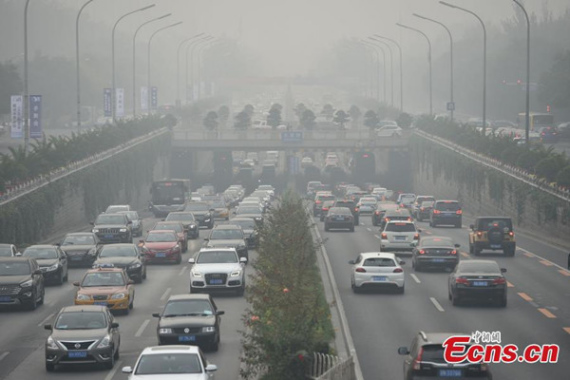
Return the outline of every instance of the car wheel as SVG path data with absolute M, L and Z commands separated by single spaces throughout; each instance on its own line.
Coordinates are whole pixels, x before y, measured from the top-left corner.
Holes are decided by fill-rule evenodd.
M 507 248 L 509 249 L 505 249 L 505 256 L 512 257 L 514 257 L 516 249 L 514 248 Z
M 59 274 L 58 279 L 56 283 L 58 285 L 62 285 L 64 283 L 64 279 L 63 268 L 62 268 Z
M 325 223 L 324 229 L 325 231 L 329 231 L 329 226 Z
M 219 348 L 219 336 L 218 339 L 210 344 L 210 351 L 215 352 L 217 352 Z
M 352 226 L 349 231 L 352 232 L 356 231 L 355 230 L 354 226 Z
M 352 282 L 351 287 L 354 293 L 359 293 L 360 291 L 360 289 L 353 283 Z
M 68 279 L 69 273 L 67 269 L 64 279 L 63 277 L 64 282 L 68 282 Z
M 499 307 L 506 307 L 507 305 L 507 299 L 506 295 L 504 296 L 500 299 L 499 299 L 498 303 Z
M 453 306 L 458 306 L 460 303 L 460 298 L 452 293 L 451 295 L 451 299 Z
M 146 265 L 143 267 L 143 271 L 142 278 L 145 279 L 147 278 L 147 274 Z
M 472 254 L 474 253 L 474 249 L 473 244 L 469 243 L 469 253 Z
M 245 285 L 244 283 L 241 287 L 240 286 L 236 292 L 236 295 L 241 297 L 242 296 L 244 295 L 245 291 Z
M 400 294 L 404 294 L 405 292 L 405 285 L 404 285 L 401 287 L 397 288 L 397 293 Z
M 35 310 L 37 308 L 38 302 L 37 298 L 37 294 L 34 292 L 32 295 L 32 299 L 27 305 L 27 309 L 31 311 Z
M 414 266 L 413 264 L 413 268 L 415 272 L 420 272 L 422 268 L 420 264 L 418 263 L 417 262 Z
M 45 296 L 45 288 L 42 288 L 42 293 L 41 297 L 38 302 L 38 304 L 42 305 L 44 304 Z
M 49 372 L 54 372 L 55 370 L 55 365 L 51 363 L 47 363 L 46 361 L 45 365 L 46 371 Z
M 110 361 L 106 363 L 105 362 L 105 367 L 108 369 L 112 369 L 115 365 L 115 355 L 112 355 Z
M 448 289 L 448 298 L 451 302 L 452 298 L 451 291 Z
M 175 263 L 177 265 L 181 264 L 182 258 L 181 259 L 181 254 L 179 254 L 177 259 Z
M 138 284 L 142 283 L 143 278 L 142 276 L 142 272 L 141 275 L 136 277 L 135 277 L 134 281 L 137 285 Z

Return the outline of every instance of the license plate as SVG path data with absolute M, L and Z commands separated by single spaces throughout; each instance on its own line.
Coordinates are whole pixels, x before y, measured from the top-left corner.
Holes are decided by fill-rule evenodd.
M 157 253 L 156 252 L 155 257 L 159 258 L 163 258 L 167 256 L 166 255 L 165 253 Z
M 107 302 L 94 302 L 94 305 L 107 306 Z
M 80 256 L 72 256 L 71 259 L 73 261 L 81 261 L 82 259 L 82 257 Z
M 498 245 L 494 244 L 496 245 L 490 245 L 490 248 L 495 249 L 500 249 L 501 247 L 501 245 Z
M 336 220 L 344 220 L 344 217 L 340 216 L 336 216 L 335 219 Z
M 440 369 L 439 372 L 439 376 L 442 377 L 461 377 L 462 375 L 462 371 L 459 369 Z
M 373 281 L 382 282 L 387 281 L 387 277 L 385 276 L 373 276 L 372 279 Z
M 223 284 L 223 280 L 221 279 L 211 279 L 210 282 L 210 284 L 216 285 Z
M 11 297 L 9 296 L 0 296 L 0 302 L 11 302 Z
M 485 287 L 488 286 L 488 282 L 484 281 L 475 281 L 471 284 L 473 284 L 473 286 L 481 287 Z
M 104 238 L 109 239 L 111 239 L 115 236 L 112 234 L 106 234 L 105 233 Z
M 403 241 L 407 238 L 404 236 L 395 236 L 395 240 L 399 241 Z
M 87 352 L 85 351 L 72 351 L 68 352 L 68 357 L 71 358 L 86 358 L 87 356 Z
M 179 336 L 178 339 L 179 342 L 192 342 L 196 341 L 196 336 Z
M 444 259 L 438 258 L 436 259 L 432 259 L 432 262 L 436 263 L 440 263 L 445 261 Z

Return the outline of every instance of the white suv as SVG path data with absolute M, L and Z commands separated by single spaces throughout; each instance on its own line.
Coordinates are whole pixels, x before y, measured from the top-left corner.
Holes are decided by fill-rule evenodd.
M 234 248 L 203 248 L 198 253 L 195 258 L 191 258 L 187 261 L 193 265 L 190 271 L 190 293 L 197 293 L 201 291 L 216 290 L 234 291 L 239 295 L 243 295 L 245 288 L 245 265 L 247 261 L 246 257 L 239 258 L 237 252 Z
M 414 248 L 419 242 L 421 229 L 417 228 L 414 222 L 408 221 L 389 221 L 385 226 L 381 234 L 381 246 L 380 250 L 385 252 L 404 251 L 412 252 Z

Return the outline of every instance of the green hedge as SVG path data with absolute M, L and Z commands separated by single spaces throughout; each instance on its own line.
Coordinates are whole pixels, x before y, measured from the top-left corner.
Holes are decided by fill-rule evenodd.
M 252 264 L 256 274 L 250 277 L 247 289 L 247 300 L 251 306 L 242 317 L 246 328 L 242 333 L 242 359 L 243 367 L 240 372 L 241 378 L 248 379 L 287 380 L 304 378 L 305 369 L 302 358 L 305 353 L 318 352 L 328 352 L 330 343 L 334 337 L 334 332 L 330 318 L 330 310 L 325 298 L 321 277 L 316 262 L 316 247 L 310 229 L 310 222 L 300 197 L 291 192 L 287 192 L 276 209 L 270 211 L 260 232 L 259 258 Z

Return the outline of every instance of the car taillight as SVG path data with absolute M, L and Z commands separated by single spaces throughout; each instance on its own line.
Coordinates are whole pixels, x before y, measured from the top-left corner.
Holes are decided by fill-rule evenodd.
M 402 273 L 403 271 L 403 269 L 401 268 L 395 268 L 393 271 L 393 273 Z
M 478 237 L 481 237 L 482 236 L 482 232 L 480 231 L 478 231 L 477 234 Z
M 424 207 L 422 207 L 421 206 L 420 211 L 425 211 Z
M 407 221 L 411 221 L 410 222 L 413 220 L 411 219 L 413 218 L 409 217 L 408 216 Z
M 324 207 L 323 206 L 322 211 L 327 211 L 330 209 L 328 207 Z
M 359 208 L 357 207 L 355 207 L 354 211 L 357 212 L 359 211 Z
M 493 280 L 493 284 L 496 285 L 502 284 L 506 284 L 506 279 L 502 277 L 498 278 L 497 278 Z
M 456 214 L 461 215 L 462 214 L 462 210 L 458 210 L 457 209 Z
M 375 215 L 380 215 L 380 212 L 379 211 L 375 211 Z
M 316 203 L 317 204 L 323 203 L 322 202 L 318 200 L 314 202 Z
M 512 232 L 509 232 L 509 236 L 513 237 L 514 236 L 514 232 L 510 231 Z
M 457 250 L 453 250 L 449 253 L 452 255 L 456 255 L 457 254 Z
M 426 254 L 426 251 L 422 249 L 423 250 L 419 250 L 419 254 L 422 254 L 420 255 Z
M 467 279 L 460 277 L 459 277 L 455 279 L 456 284 L 460 284 L 467 285 L 469 284 L 469 281 Z
M 387 239 L 387 234 L 386 233 L 382 233 L 381 236 L 382 239 Z
M 433 212 L 435 214 L 440 214 L 441 212 L 441 211 L 434 209 Z
M 415 234 L 413 239 L 415 240 L 419 240 L 420 236 L 419 237 L 419 233 L 417 233 Z
M 421 370 L 421 365 L 420 363 L 422 359 L 423 352 L 423 348 L 420 348 L 420 349 L 416 358 L 414 359 L 413 364 L 413 369 L 417 371 Z
M 390 218 L 384 218 L 384 219 L 386 223 L 390 221 Z
M 358 269 L 357 267 L 355 271 L 360 273 L 364 273 L 367 271 L 363 268 L 359 267 Z

